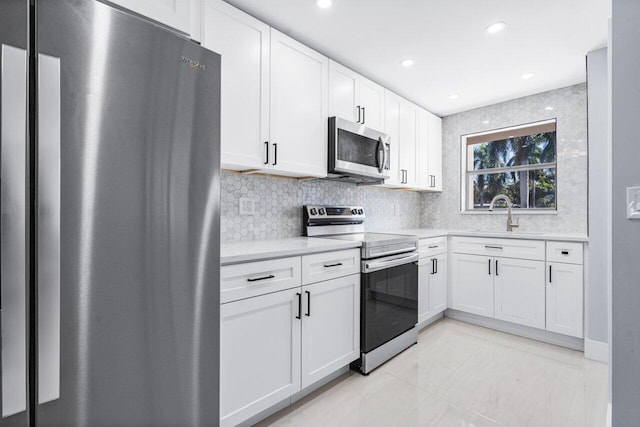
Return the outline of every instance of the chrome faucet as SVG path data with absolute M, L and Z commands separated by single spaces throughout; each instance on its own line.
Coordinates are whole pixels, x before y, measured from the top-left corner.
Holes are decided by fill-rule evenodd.
M 517 221 L 514 222 L 512 216 L 512 203 L 509 197 L 503 194 L 499 194 L 494 197 L 491 202 L 489 207 L 489 211 L 492 212 L 494 207 L 495 202 L 499 200 L 504 200 L 507 204 L 508 213 L 507 220 L 507 231 L 510 232 L 514 230 L 512 229 L 520 227 Z

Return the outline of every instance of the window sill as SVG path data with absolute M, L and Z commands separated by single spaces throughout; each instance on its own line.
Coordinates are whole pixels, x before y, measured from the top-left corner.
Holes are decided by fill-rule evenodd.
M 537 211 L 534 210 L 530 211 L 524 211 L 512 210 L 512 215 L 516 216 L 531 215 L 535 216 L 538 215 L 558 215 L 558 210 L 549 211 L 545 211 L 541 210 Z M 479 211 L 467 210 L 459 212 L 460 214 L 465 215 L 507 215 L 507 209 L 500 209 L 492 212 L 477 210 Z

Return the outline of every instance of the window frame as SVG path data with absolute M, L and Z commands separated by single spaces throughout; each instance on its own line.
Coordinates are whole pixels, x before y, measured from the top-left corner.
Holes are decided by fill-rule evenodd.
M 461 152 L 460 173 L 461 182 L 460 185 L 460 213 L 465 214 L 493 214 L 486 209 L 473 208 L 473 189 L 469 189 L 470 177 L 482 174 L 501 173 L 547 169 L 554 169 L 556 182 L 555 191 L 556 208 L 513 208 L 513 212 L 518 214 L 553 215 L 558 213 L 558 142 L 557 133 L 558 127 L 557 122 L 557 118 L 553 118 L 507 127 L 494 129 L 460 136 L 461 143 L 460 148 Z M 467 147 L 473 143 L 468 143 L 469 139 L 474 139 L 481 136 L 514 132 L 525 129 L 543 126 L 550 124 L 555 124 L 556 137 L 555 154 L 555 162 L 549 163 L 542 163 L 476 170 L 467 170 L 468 165 L 473 163 L 473 155 Z M 536 133 L 534 129 L 530 134 Z

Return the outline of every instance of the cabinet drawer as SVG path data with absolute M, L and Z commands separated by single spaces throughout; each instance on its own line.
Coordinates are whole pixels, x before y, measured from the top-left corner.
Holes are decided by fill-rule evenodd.
M 439 237 L 437 238 L 433 238 L 423 239 L 419 240 L 419 254 L 420 258 L 423 258 L 447 252 L 447 237 Z
M 301 261 L 300 257 L 285 258 L 272 260 L 221 266 L 221 304 L 233 301 L 291 288 L 301 285 Z
M 467 254 L 493 256 L 508 258 L 515 258 L 545 261 L 545 242 L 533 240 L 501 239 L 468 237 L 454 237 L 452 240 L 453 252 Z
M 302 284 L 304 285 L 345 276 L 358 273 L 360 272 L 360 249 L 350 249 L 348 250 L 338 251 L 302 256 Z
M 583 245 L 580 243 L 556 242 L 547 242 L 546 251 L 547 262 L 554 262 L 576 264 L 583 264 Z

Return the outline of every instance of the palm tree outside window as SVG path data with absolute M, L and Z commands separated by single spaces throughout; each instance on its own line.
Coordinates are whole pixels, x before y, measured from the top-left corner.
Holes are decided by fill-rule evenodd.
M 466 185 L 462 210 L 473 211 L 487 210 L 493 197 L 499 194 L 506 194 L 513 202 L 513 208 L 521 210 L 556 211 L 557 207 L 557 168 L 556 119 L 477 134 L 462 136 L 466 163 L 465 171 Z

